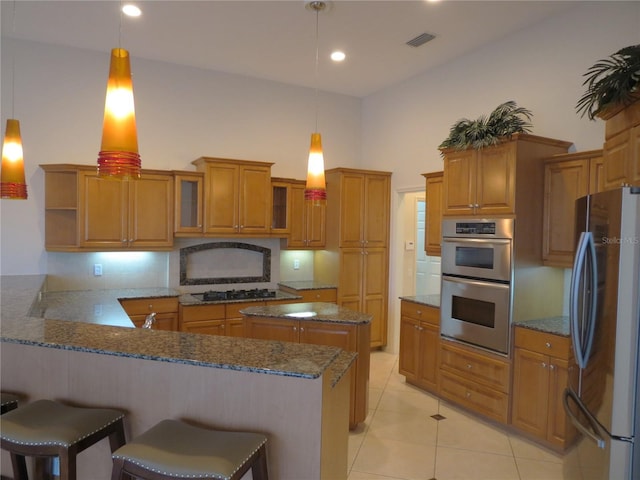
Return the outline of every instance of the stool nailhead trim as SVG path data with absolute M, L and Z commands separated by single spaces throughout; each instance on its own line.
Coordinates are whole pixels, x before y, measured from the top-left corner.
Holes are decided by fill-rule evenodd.
M 222 476 L 212 473 L 195 474 L 191 475 L 177 474 L 170 473 L 151 468 L 146 465 L 132 459 L 128 457 L 119 455 L 113 455 L 113 459 L 121 459 L 132 463 L 155 473 L 159 473 L 168 476 L 172 477 L 189 478 L 208 478 L 214 475 L 216 479 L 223 480 L 229 480 L 230 477 L 226 476 Z M 244 465 L 247 460 L 253 455 L 263 446 L 266 444 L 266 440 L 265 440 L 255 449 L 241 462 L 240 466 Z M 231 474 L 231 476 L 237 472 L 239 468 L 238 466 Z
M 108 426 L 124 418 L 124 414 L 120 416 L 93 431 L 88 433 L 81 437 L 76 439 L 70 443 L 56 442 L 23 442 L 15 440 L 5 435 L 1 435 L 0 438 L 7 441 L 20 445 L 38 446 L 39 445 L 52 445 L 68 447 L 75 444 L 79 442 L 85 438 L 90 436 L 98 431 L 103 429 Z

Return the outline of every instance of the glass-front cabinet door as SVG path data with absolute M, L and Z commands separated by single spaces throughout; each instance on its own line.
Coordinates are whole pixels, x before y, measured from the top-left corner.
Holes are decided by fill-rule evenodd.
M 204 174 L 197 172 L 174 172 L 175 180 L 175 224 L 174 231 L 177 236 L 184 234 L 203 233 L 203 186 Z

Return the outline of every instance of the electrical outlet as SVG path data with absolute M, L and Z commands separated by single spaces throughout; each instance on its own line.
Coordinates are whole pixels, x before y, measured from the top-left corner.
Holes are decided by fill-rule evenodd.
M 94 276 L 102 276 L 103 273 L 102 266 L 101 264 L 94 264 L 93 272 Z
M 94 307 L 94 315 L 97 316 L 101 316 L 102 314 L 102 305 L 100 304 L 95 304 Z
M 294 258 L 293 265 L 294 270 L 298 270 L 300 267 L 300 263 L 299 259 L 295 259 Z

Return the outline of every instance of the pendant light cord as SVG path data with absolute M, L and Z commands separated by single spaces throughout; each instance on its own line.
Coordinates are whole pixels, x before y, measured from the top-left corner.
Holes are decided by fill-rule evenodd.
M 15 118 L 15 94 L 14 90 L 15 80 L 15 50 L 12 50 L 12 54 L 11 61 L 12 65 L 11 70 L 11 118 Z M 16 0 L 14 0 L 12 6 L 12 19 L 11 23 L 12 27 L 12 35 L 15 36 L 15 28 L 16 6 Z
M 315 132 L 318 133 L 318 107 L 319 103 L 318 96 L 319 74 L 318 76 L 319 53 L 319 8 L 316 8 L 316 29 L 315 34 L 316 38 L 315 67 L 315 123 Z

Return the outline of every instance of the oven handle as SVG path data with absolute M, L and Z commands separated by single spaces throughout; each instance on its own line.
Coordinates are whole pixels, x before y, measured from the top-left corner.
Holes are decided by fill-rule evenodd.
M 498 287 L 502 289 L 509 289 L 510 285 L 507 283 L 488 281 L 467 278 L 455 277 L 443 274 L 441 280 L 459 284 L 494 288 Z
M 484 244 L 488 244 L 509 245 L 512 241 L 509 239 L 499 239 L 491 238 L 493 239 L 480 238 L 454 237 L 443 237 L 443 243 L 469 243 Z

